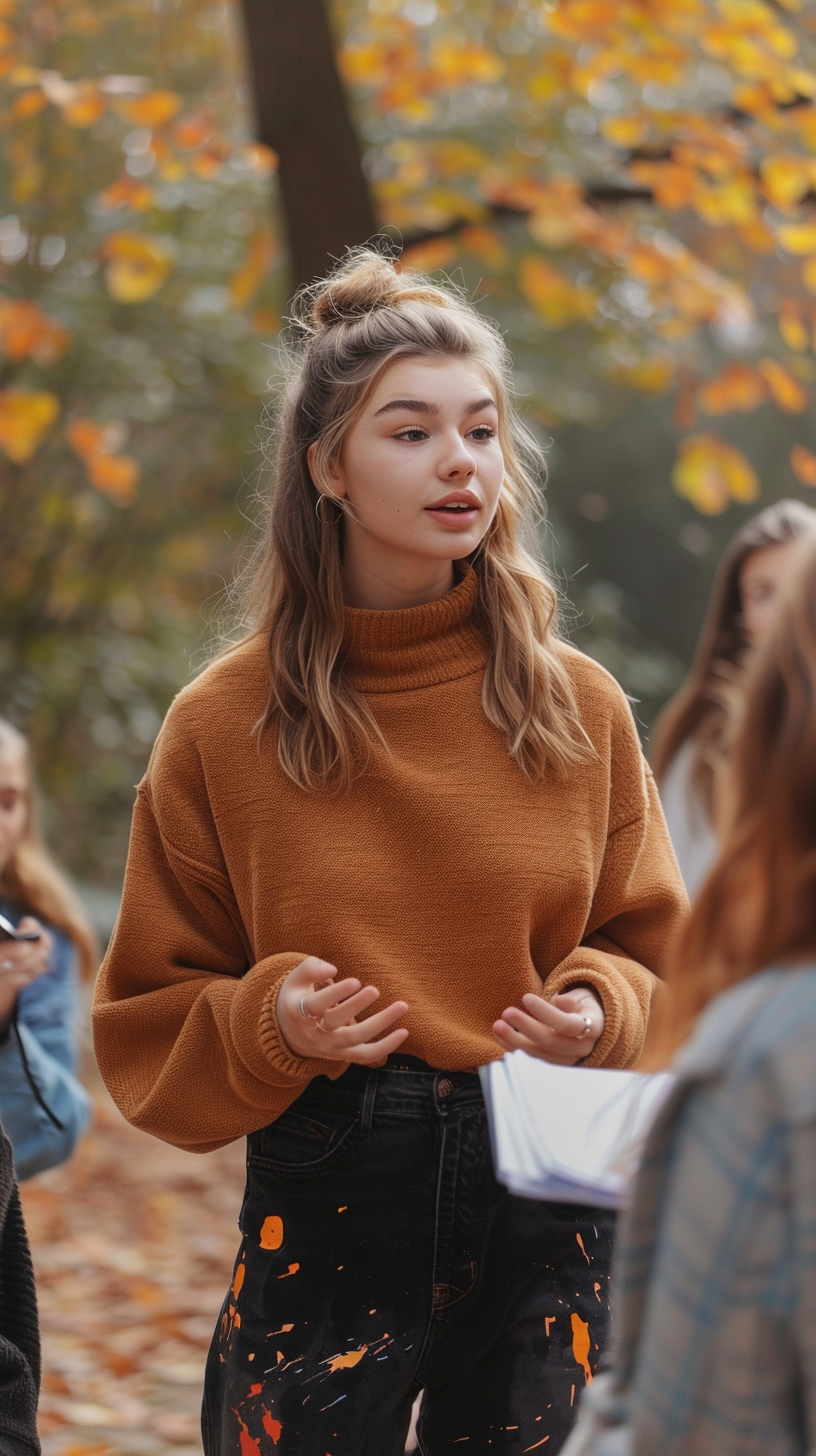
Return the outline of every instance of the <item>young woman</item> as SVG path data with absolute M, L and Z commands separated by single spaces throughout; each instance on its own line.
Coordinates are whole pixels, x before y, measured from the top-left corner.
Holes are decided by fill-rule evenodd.
M 422 1388 L 421 1451 L 558 1449 L 571 1423 L 574 1398 L 602 1346 L 611 1218 L 600 1210 L 535 1205 L 503 1195 L 493 1177 L 477 1067 L 516 1046 L 557 1062 L 625 1066 L 640 1055 L 659 956 L 685 905 L 682 888 L 626 700 L 606 672 L 556 639 L 554 588 L 521 544 L 535 490 L 523 461 L 533 450 L 510 405 L 507 356 L 500 334 L 455 294 L 363 250 L 298 301 L 302 343 L 283 406 L 274 501 L 254 595 L 254 629 L 175 700 L 139 791 L 121 915 L 99 984 L 94 1022 L 100 1068 L 119 1106 L 135 1124 L 194 1151 L 249 1133 L 241 1249 L 208 1364 L 203 1415 L 206 1452 L 389 1456 L 403 1450 L 413 1399 Z
M 37 827 L 32 770 L 26 741 L 11 724 L 0 718 L 0 914 L 16 928 L 36 934 L 36 940 L 16 941 L 0 933 L 0 1120 L 12 1144 L 17 1175 L 22 1180 L 68 1159 L 89 1118 L 89 1098 L 74 1074 L 77 1048 L 78 992 L 77 964 L 89 976 L 96 968 L 94 935 L 68 884 L 46 850 Z
M 694 1035 L 674 1063 L 678 1084 L 652 1132 L 623 1232 L 617 1279 L 616 1349 L 611 1372 L 597 1380 L 585 1398 L 583 1415 L 564 1456 L 805 1456 L 816 1448 L 816 898 L 816 544 L 799 547 L 802 561 L 749 677 L 724 790 L 725 832 L 721 853 L 672 954 L 646 1066 L 664 1066 L 694 1026 Z
M 776 594 L 787 579 L 798 541 L 806 534 L 816 534 L 816 511 L 795 500 L 784 500 L 768 507 L 746 523 L 733 537 L 719 566 L 693 667 L 685 683 L 664 710 L 655 727 L 651 757 L 671 838 L 689 895 L 694 895 L 716 857 L 718 842 L 715 827 L 715 777 L 724 757 L 731 700 L 748 654 L 762 643 L 769 627 Z

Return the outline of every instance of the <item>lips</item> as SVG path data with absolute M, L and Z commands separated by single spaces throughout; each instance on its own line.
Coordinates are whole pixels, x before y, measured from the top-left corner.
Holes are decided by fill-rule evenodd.
M 430 513 L 454 517 L 472 514 L 480 509 L 481 503 L 475 495 L 468 491 L 450 493 L 425 509 Z

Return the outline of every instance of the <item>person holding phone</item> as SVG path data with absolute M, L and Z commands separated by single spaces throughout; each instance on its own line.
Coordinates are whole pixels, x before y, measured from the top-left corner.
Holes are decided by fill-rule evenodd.
M 0 717 L 0 1120 L 12 1145 L 17 1176 L 21 1181 L 68 1159 L 89 1118 L 89 1098 L 75 1074 L 79 988 L 78 965 L 90 976 L 95 968 L 96 950 L 93 932 L 66 879 L 47 852 L 37 828 L 33 777 L 27 743 L 13 725 Z
M 502 335 L 458 294 L 363 248 L 295 302 L 300 345 L 283 407 L 275 495 L 245 640 L 209 667 L 172 705 L 138 794 L 120 918 L 98 984 L 93 1025 L 99 1066 L 116 1102 L 133 1123 L 181 1147 L 203 1151 L 248 1133 L 248 1183 L 240 1221 L 243 1241 L 206 1370 L 203 1431 L 206 1456 L 272 1451 L 278 1456 L 388 1456 L 404 1450 L 413 1401 L 424 1390 L 417 1432 L 422 1452 L 558 1450 L 604 1340 L 605 1294 L 613 1226 L 610 1212 L 511 1199 L 495 1182 L 478 1067 L 516 1047 L 558 1063 L 626 1066 L 640 1053 L 661 952 L 686 900 L 629 706 L 612 677 L 557 636 L 555 588 L 528 550 L 540 460 L 514 409 Z

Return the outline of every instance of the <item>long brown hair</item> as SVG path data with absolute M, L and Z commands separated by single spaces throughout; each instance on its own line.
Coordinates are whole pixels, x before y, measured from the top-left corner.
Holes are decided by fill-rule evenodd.
M 731 539 L 718 568 L 693 665 L 687 679 L 663 710 L 654 727 L 649 757 L 658 783 L 684 744 L 692 739 L 695 750 L 691 774 L 692 789 L 710 815 L 712 811 L 716 770 L 726 737 L 731 691 L 747 646 L 741 615 L 740 577 L 743 565 L 751 554 L 768 546 L 784 544 L 816 532 L 816 511 L 792 498 L 774 503 L 747 522 Z
M 460 294 L 417 273 L 404 271 L 372 248 L 353 249 L 328 278 L 302 291 L 293 304 L 295 346 L 280 416 L 273 499 L 264 541 L 249 571 L 242 618 L 268 642 L 271 690 L 261 728 L 275 726 L 282 769 L 302 788 L 350 785 L 380 732 L 365 698 L 354 689 L 343 669 L 344 608 L 342 590 L 343 511 L 332 492 L 329 467 L 340 458 L 345 439 L 385 370 L 396 360 L 419 356 L 465 358 L 479 365 L 495 394 L 506 471 L 498 510 L 486 537 L 469 560 L 479 579 L 478 621 L 489 647 L 482 694 L 485 714 L 505 736 L 509 753 L 529 777 L 538 779 L 546 767 L 563 770 L 589 752 L 566 667 L 555 641 L 557 594 L 543 569 L 523 545 L 539 503 L 535 480 L 541 452 L 513 409 L 510 381 L 510 358 L 501 336 Z M 312 474 L 306 458 L 311 445 L 316 447 Z
M 64 933 L 73 943 L 83 976 L 91 978 L 95 973 L 99 962 L 98 947 L 92 927 L 67 879 L 46 848 L 40 830 L 36 788 L 28 743 L 21 733 L 6 719 L 0 718 L 0 748 L 20 755 L 26 774 L 27 818 L 25 830 L 0 875 L 0 891 L 20 910 L 41 919 Z
M 657 999 L 644 1065 L 664 1065 L 675 1048 L 685 1040 L 698 1013 L 720 992 L 764 967 L 816 955 L 816 541 L 802 542 L 792 577 L 776 612 L 771 633 L 749 666 L 723 787 L 725 822 L 720 854 L 671 953 L 664 973 L 667 987 Z

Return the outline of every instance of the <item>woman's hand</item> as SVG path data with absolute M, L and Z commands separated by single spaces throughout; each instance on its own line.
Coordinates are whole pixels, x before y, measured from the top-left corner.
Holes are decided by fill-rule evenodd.
M 593 991 L 586 987 L 579 987 L 568 992 L 556 995 L 550 1002 L 530 992 L 522 997 L 523 1010 L 513 1007 L 507 1009 L 493 1027 L 494 1034 L 507 1051 L 520 1049 L 535 1057 L 559 1065 L 573 1065 L 590 1054 L 603 1031 L 605 1020 L 602 1005 Z
M 18 929 L 26 933 L 39 932 L 37 941 L 16 941 L 9 939 L 0 939 L 0 1026 L 6 1025 L 19 992 L 41 976 L 48 970 L 53 944 L 51 937 L 34 917 L 27 916 L 20 921 Z
M 355 1019 L 379 998 L 379 990 L 373 986 L 363 987 L 357 978 L 348 978 L 336 984 L 337 967 L 309 956 L 290 972 L 281 985 L 277 1002 L 277 1018 L 283 1038 L 290 1050 L 299 1057 L 345 1061 L 366 1065 L 380 1061 L 398 1048 L 408 1036 L 407 1028 L 399 1028 L 381 1037 L 409 1008 L 404 1001 L 396 1001 L 359 1024 Z

